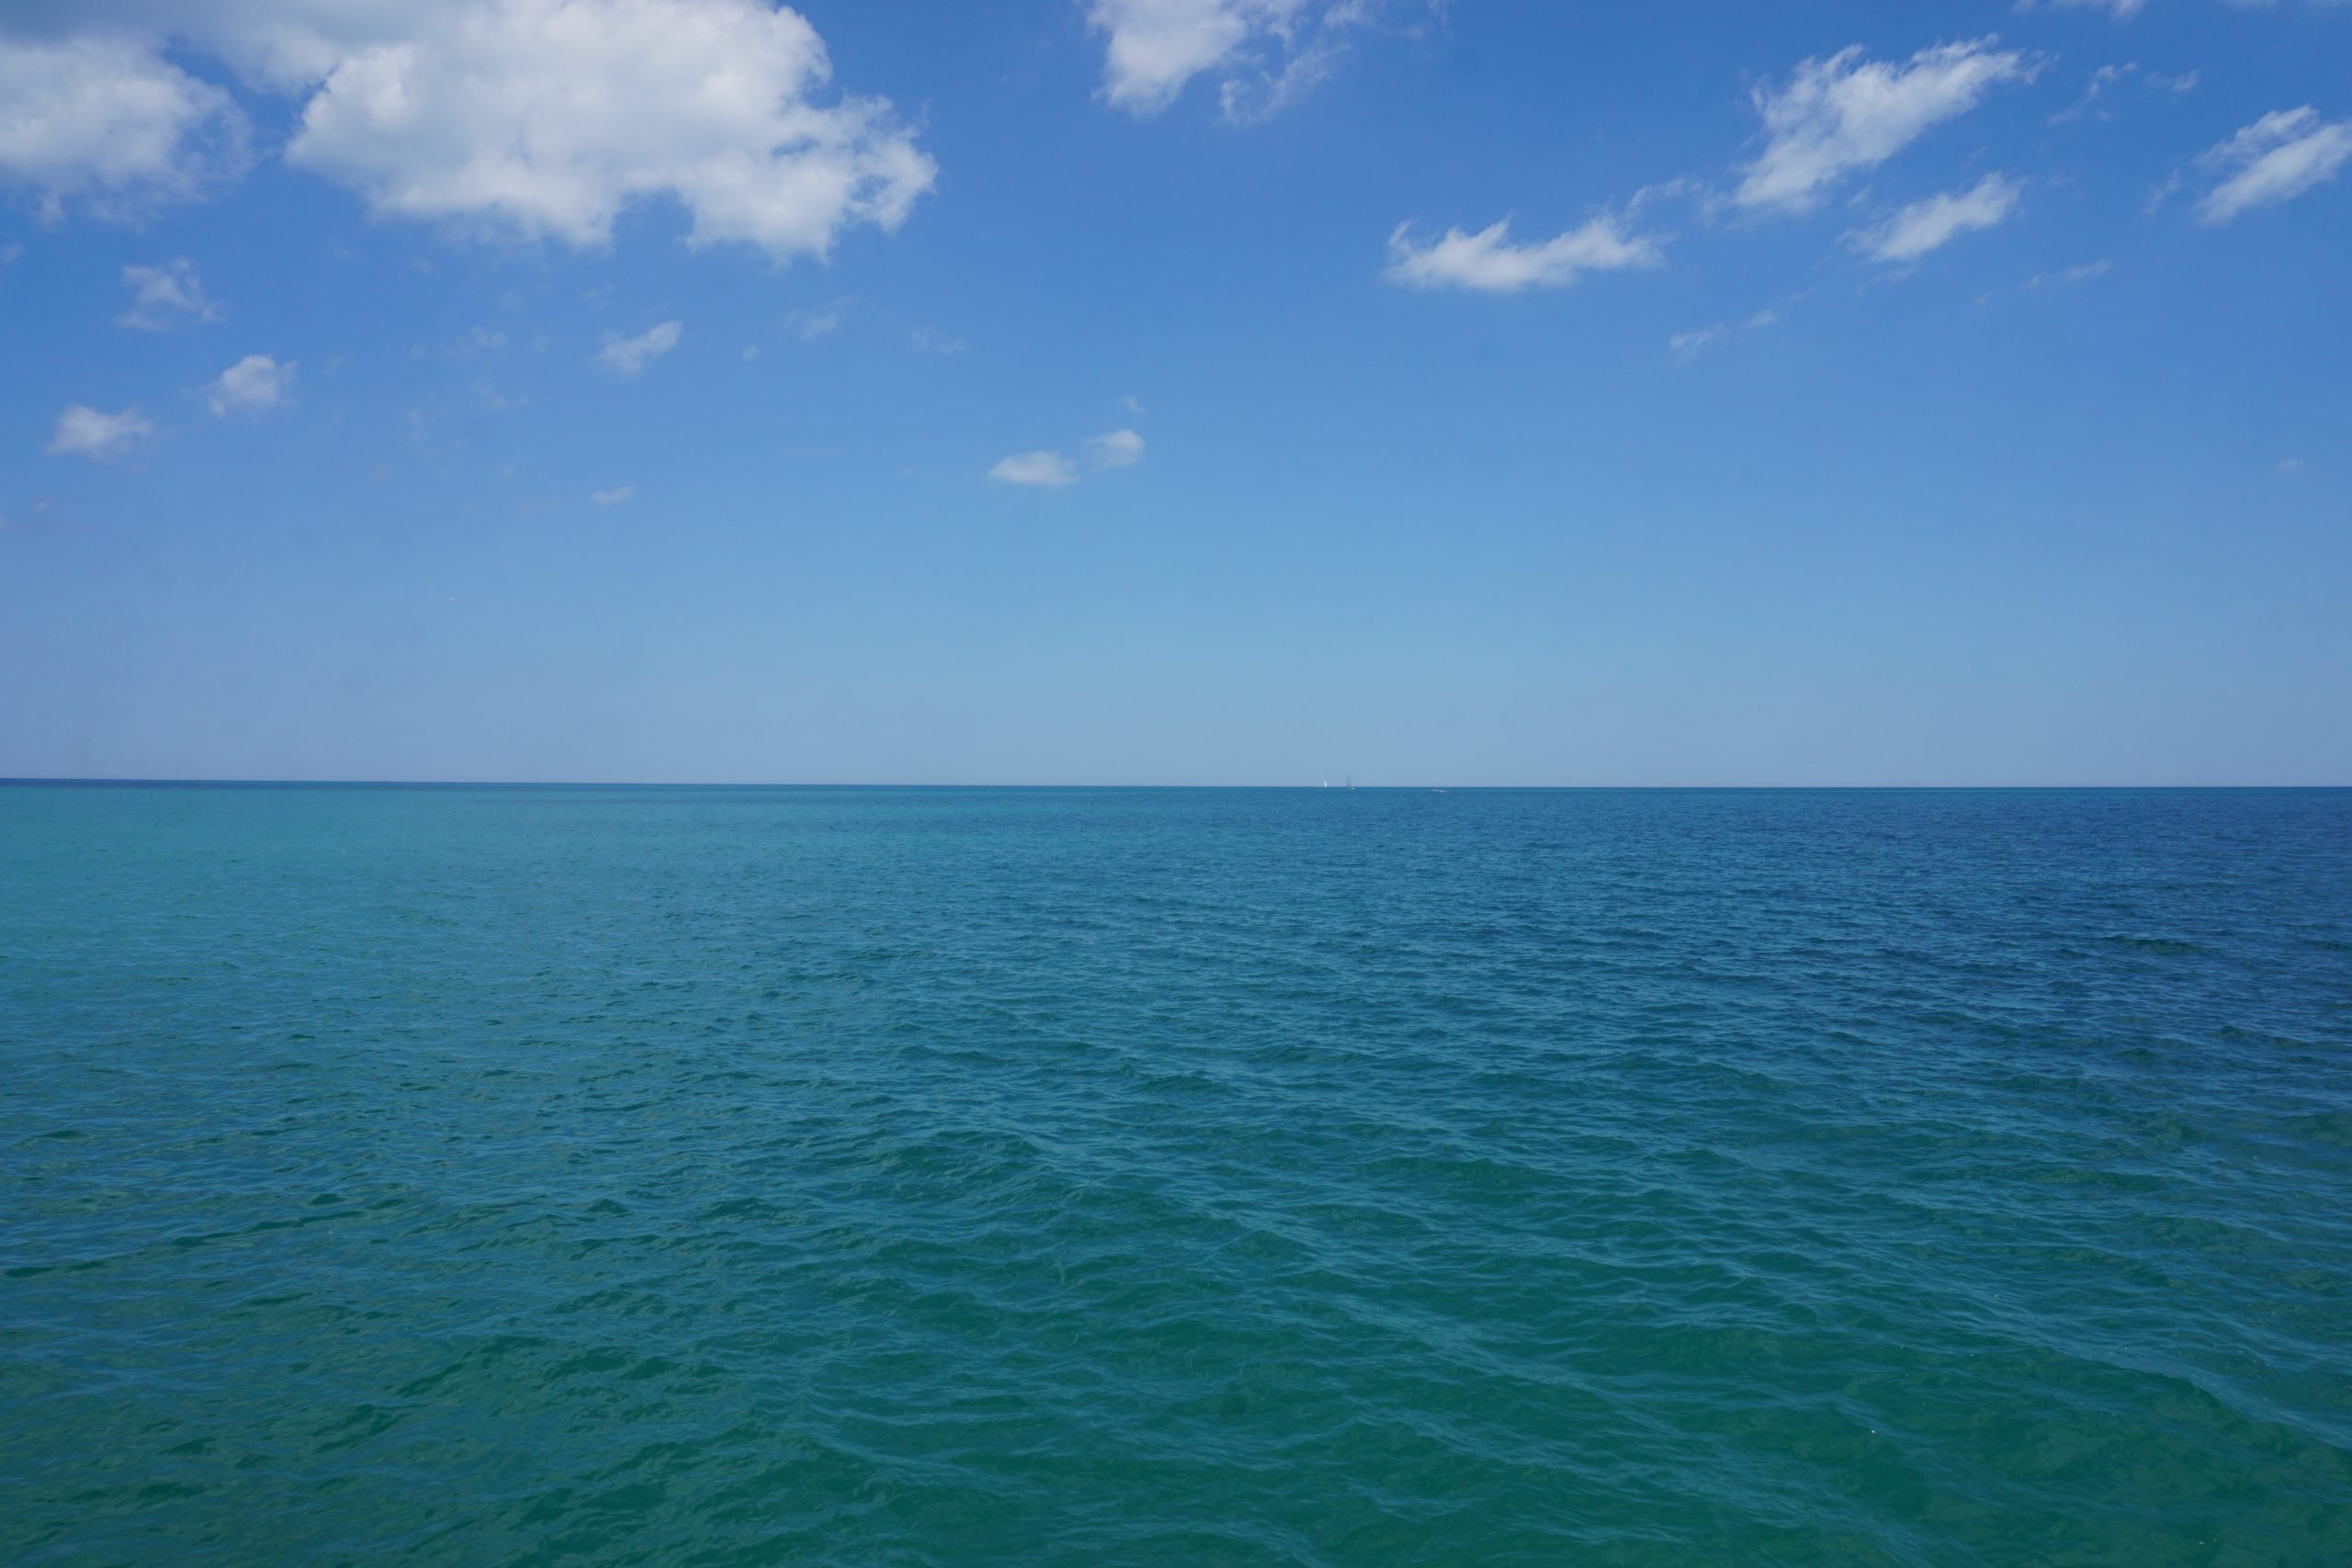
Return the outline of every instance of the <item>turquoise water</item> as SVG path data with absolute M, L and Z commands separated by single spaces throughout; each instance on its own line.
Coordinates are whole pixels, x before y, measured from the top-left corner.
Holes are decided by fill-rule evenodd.
M 2352 1562 L 2352 794 L 5 789 L 0 789 L 0 1553 L 23 1563 L 2315 1564 Z

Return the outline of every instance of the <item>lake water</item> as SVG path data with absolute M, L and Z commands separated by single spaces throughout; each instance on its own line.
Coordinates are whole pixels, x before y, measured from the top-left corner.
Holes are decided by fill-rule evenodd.
M 1780 793 L 7 788 L 0 802 L 0 1559 L 20 1563 L 1796 1564 L 2313 1564 L 2352 1562 L 2352 792 Z

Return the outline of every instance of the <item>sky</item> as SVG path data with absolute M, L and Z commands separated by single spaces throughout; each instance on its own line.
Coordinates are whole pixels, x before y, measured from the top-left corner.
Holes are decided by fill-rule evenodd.
M 1640 4 L 1624 0 L 0 0 L 0 777 L 947 784 L 2352 784 L 2352 0 Z

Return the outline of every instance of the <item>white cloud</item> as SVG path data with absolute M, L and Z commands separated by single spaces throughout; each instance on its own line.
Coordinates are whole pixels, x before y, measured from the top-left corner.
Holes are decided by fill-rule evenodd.
M 293 363 L 280 364 L 269 355 L 256 354 L 244 356 L 205 388 L 206 404 L 216 417 L 258 413 L 277 406 L 290 391 L 298 370 Z
M 1724 340 L 1728 334 L 1728 329 L 1721 324 L 1675 334 L 1668 341 L 1668 350 L 1679 362 L 1687 363 L 1705 349 Z
M 1509 240 L 1509 220 L 1500 220 L 1474 234 L 1454 228 L 1425 245 L 1413 241 L 1410 222 L 1397 226 L 1389 238 L 1390 263 L 1385 274 L 1391 281 L 1419 288 L 1461 288 L 1494 292 L 1514 292 L 1531 287 L 1556 288 L 1571 284 L 1585 272 L 1657 265 L 1662 259 L 1661 246 L 1652 236 L 1625 234 L 1616 216 L 1604 213 L 1579 228 L 1538 243 L 1514 243 Z
M 1227 118 L 1238 122 L 1259 121 L 1287 105 L 1324 78 L 1344 49 L 1349 31 L 1374 24 L 1387 7 L 1383 0 L 1085 0 L 1089 28 L 1104 38 L 1104 99 L 1140 118 L 1164 111 L 1198 76 L 1218 76 L 1220 107 Z
M 826 95 L 831 66 L 821 39 L 798 13 L 761 0 L 239 0 L 235 5 L 84 0 L 60 39 L 0 47 L 0 166 L 60 195 L 151 186 L 183 195 L 208 124 L 242 125 L 225 95 L 165 62 L 165 46 L 218 56 L 254 89 L 302 100 L 287 160 L 357 189 L 379 215 L 439 220 L 586 247 L 604 243 L 632 204 L 668 195 L 686 210 L 690 243 L 748 243 L 780 259 L 826 254 L 843 229 L 865 222 L 893 231 L 933 184 L 936 168 L 883 99 Z M 57 85 L 65 66 L 82 76 Z
M 668 321 L 657 324 L 639 335 L 628 338 L 611 336 L 596 356 L 597 363 L 618 375 L 633 376 L 674 348 L 682 336 L 682 322 Z
M 1721 323 L 1676 334 L 1668 339 L 1668 351 L 1679 364 L 1688 364 L 1702 353 L 1718 344 L 1777 326 L 1781 319 L 1776 310 L 1765 309 L 1758 310 L 1736 327 Z
M 635 493 L 633 485 L 625 484 L 610 489 L 591 492 L 588 498 L 592 503 L 601 507 L 616 507 L 625 504 L 632 499 Z
M 1146 443 L 1138 433 L 1131 429 L 1122 429 L 1093 437 L 1089 444 L 1091 466 L 1099 471 L 1130 466 L 1141 460 Z
M 2130 18 L 2143 7 L 2144 0 L 2041 0 L 2044 6 L 2056 8 L 2094 9 L 2106 12 L 2119 19 Z M 2032 0 L 2025 0 L 2019 9 L 2032 9 Z
M 2204 169 L 2234 171 L 2205 197 L 2199 209 L 2201 220 L 2211 225 L 2226 222 L 2251 208 L 2287 201 L 2335 177 L 2352 156 L 2352 121 L 2323 122 L 2314 107 L 2308 107 L 2268 114 L 2209 152 L 2199 162 Z
M 66 409 L 60 416 L 47 451 L 51 455 L 72 455 L 102 460 L 124 456 L 149 445 L 155 436 L 155 428 L 134 406 L 110 415 L 78 403 Z
M 123 326 L 163 332 L 183 321 L 208 322 L 220 320 L 221 311 L 205 290 L 191 261 L 182 256 L 159 266 L 130 265 L 123 269 L 123 283 L 133 294 L 132 305 L 118 321 Z
M 1995 227 L 2015 214 L 2022 197 L 2022 186 L 2003 175 L 1990 174 L 1966 191 L 1940 194 L 1906 206 L 1880 225 L 1848 235 L 1849 240 L 1874 260 L 1897 263 L 1914 261 L 1963 233 Z
M 1225 63 L 1254 35 L 1281 34 L 1296 24 L 1307 0 L 1091 0 L 1087 11 L 1090 28 L 1105 36 L 1104 96 L 1113 105 L 1140 117 L 1166 109 L 1191 80 Z
M 2039 67 L 2016 51 L 1996 51 L 1996 39 L 1989 38 L 1922 50 L 1900 65 L 1865 60 L 1859 45 L 1826 60 L 1808 60 L 1798 66 L 1784 88 L 1757 90 L 1753 97 L 1767 133 L 1766 150 L 1747 169 L 1735 197 L 1742 206 L 1795 211 L 1812 209 L 1847 175 L 1886 162 L 1933 127 L 1973 109 L 1994 85 L 2030 78 Z
M 1059 452 L 1037 451 L 1007 457 L 989 468 L 987 477 L 997 481 L 1022 486 L 1061 488 L 1076 483 L 1080 475 L 1070 459 Z
M 215 182 L 241 173 L 245 164 L 246 121 L 226 93 L 170 63 L 136 39 L 109 32 L 47 39 L 0 36 L 0 181 L 32 187 L 46 216 L 55 220 L 73 203 L 110 218 L 135 218 L 166 202 L 194 198 Z
M 838 301 L 820 310 L 796 310 L 787 315 L 784 323 L 786 330 L 805 339 L 813 339 L 833 333 L 842 326 L 844 302 Z

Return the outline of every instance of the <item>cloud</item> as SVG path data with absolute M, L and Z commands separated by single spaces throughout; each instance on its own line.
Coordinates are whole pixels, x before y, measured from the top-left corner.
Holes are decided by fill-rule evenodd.
M 1121 429 L 1094 437 L 1089 442 L 1090 464 L 1096 471 L 1102 471 L 1134 465 L 1141 459 L 1145 447 L 1144 438 L 1133 429 Z
M 597 363 L 614 373 L 625 376 L 635 376 L 653 361 L 671 352 L 682 338 L 682 322 L 668 321 L 657 324 L 639 335 L 628 338 L 610 337 L 595 357 Z
M 786 330 L 805 339 L 813 339 L 833 333 L 841 327 L 846 301 L 837 301 L 820 310 L 795 310 L 785 318 L 784 325 Z
M 2055 280 L 2062 285 L 2076 285 L 2104 276 L 2112 270 L 2112 263 L 2105 259 L 2070 267 L 2060 273 Z M 2030 281 L 2030 287 L 2041 287 L 2044 280 L 2040 275 Z
M 778 259 L 827 254 L 842 230 L 860 223 L 895 231 L 935 179 L 935 165 L 883 99 L 826 94 L 832 67 L 820 37 L 797 12 L 758 0 L 247 0 L 235 5 L 162 5 L 153 0 L 85 0 L 71 12 L 76 29 L 53 41 L 0 45 L 0 167 L 62 197 L 80 191 L 190 193 L 201 171 L 224 160 L 202 156 L 208 127 L 214 141 L 243 124 L 227 95 L 165 61 L 165 47 L 219 57 L 253 89 L 301 102 L 286 160 L 358 190 L 378 216 L 426 220 L 585 247 L 608 243 L 618 217 L 636 204 L 667 195 L 685 209 L 691 243 L 749 243 Z
M 1668 350 L 1679 362 L 1687 363 L 1705 349 L 1724 340 L 1728 334 L 1728 328 L 1718 325 L 1675 334 L 1668 341 Z
M 1701 353 L 1718 344 L 1777 326 L 1781 320 L 1776 310 L 1766 309 L 1758 310 L 1737 327 L 1721 323 L 1676 334 L 1668 339 L 1668 348 L 1678 363 L 1688 364 Z
M 1408 221 L 1391 231 L 1386 276 L 1392 282 L 1420 288 L 1458 288 L 1509 294 L 1531 287 L 1557 288 L 1571 284 L 1585 272 L 1653 266 L 1662 262 L 1662 248 L 1654 237 L 1624 234 L 1618 217 L 1606 213 L 1580 227 L 1542 243 L 1524 244 L 1510 242 L 1508 218 L 1473 234 L 1454 228 L 1427 245 L 1415 243 Z
M 616 507 L 625 504 L 632 499 L 635 492 L 633 485 L 626 484 L 613 488 L 591 492 L 588 498 L 592 503 L 601 507 Z
M 45 217 L 56 220 L 73 205 L 115 220 L 136 219 L 166 203 L 196 198 L 215 184 L 242 173 L 246 164 L 247 122 L 228 94 L 166 62 L 143 42 L 108 31 L 48 39 L 0 36 L 0 181 L 32 187 Z
M 2136 62 L 2101 65 L 2090 76 L 2082 97 L 2073 105 L 2051 117 L 2051 124 L 2066 124 L 2091 113 L 2102 119 L 2112 118 L 2111 113 L 2098 107 L 2109 89 L 2135 79 L 2144 82 L 2149 87 L 2178 97 L 2197 88 L 2202 73 L 2194 70 L 2174 76 L 2145 71 Z
M 997 481 L 1022 486 L 1060 488 L 1075 484 L 1080 477 L 1070 459 L 1059 452 L 1036 451 L 1007 457 L 989 469 L 987 477 Z
M 1808 60 L 1798 66 L 1784 88 L 1757 90 L 1753 96 L 1768 138 L 1764 152 L 1747 169 L 1734 198 L 1745 207 L 1792 211 L 1812 209 L 1846 175 L 1886 162 L 1936 125 L 1970 111 L 1996 84 L 2030 79 L 2039 66 L 2018 52 L 1995 51 L 1997 39 L 1988 38 L 1922 50 L 1900 65 L 1865 60 L 1859 45 L 1825 60 Z
M 2198 162 L 2207 170 L 2233 171 L 2199 203 L 2199 220 L 2208 224 L 2225 223 L 2251 208 L 2287 201 L 2335 177 L 2352 155 L 2352 121 L 2323 122 L 2313 107 L 2270 113 L 2207 152 Z
M 1086 0 L 1087 25 L 1104 39 L 1103 97 L 1114 107 L 1142 118 L 1165 111 L 1194 78 L 1213 74 L 1220 79 L 1219 101 L 1225 118 L 1238 124 L 1261 120 L 1296 99 L 1328 75 L 1351 30 L 1375 24 L 1388 7 L 1380 0 Z
M 133 406 L 115 414 L 107 414 L 83 404 L 69 406 L 60 416 L 47 451 L 51 455 L 74 455 L 100 461 L 122 457 L 150 445 L 155 436 L 155 427 Z
M 2120 20 L 2134 17 L 2143 7 L 2145 0 L 2041 0 L 2042 8 L 2080 9 L 2093 9 L 2106 12 Z M 2034 0 L 2022 0 L 2019 10 L 2035 9 Z
M 2022 186 L 2005 175 L 1992 173 L 1964 192 L 1941 194 L 1910 204 L 1879 225 L 1849 234 L 1848 240 L 1874 260 L 1899 263 L 1914 261 L 1963 233 L 1995 227 L 2015 214 L 2022 197 Z
M 268 355 L 256 354 L 243 357 L 207 386 L 204 394 L 209 409 L 217 417 L 259 413 L 279 405 L 291 390 L 298 368 L 293 363 L 280 364 Z
M 208 322 L 220 320 L 220 310 L 207 294 L 190 260 L 180 256 L 160 266 L 127 265 L 123 270 L 123 283 L 133 294 L 132 305 L 117 321 L 123 326 L 153 331 L 165 331 L 181 322 Z

